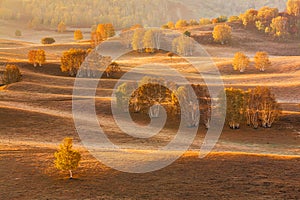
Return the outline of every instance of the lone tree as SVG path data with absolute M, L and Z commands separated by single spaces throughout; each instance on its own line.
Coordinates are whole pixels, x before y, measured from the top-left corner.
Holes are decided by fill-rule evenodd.
M 28 56 L 29 62 L 35 66 L 33 67 L 36 67 L 38 63 L 41 68 L 42 64 L 44 64 L 46 60 L 45 51 L 41 49 L 37 49 L 39 50 L 33 50 L 29 51 Z
M 271 66 L 271 61 L 270 63 L 269 57 L 267 52 L 257 52 L 254 58 L 255 63 L 255 67 L 261 71 L 264 72 L 267 67 Z
M 115 74 L 121 71 L 121 69 L 118 63 L 116 62 L 112 62 L 106 69 L 105 71 L 106 75 L 109 79 L 109 77 L 114 77 Z
M 81 31 L 82 30 L 75 30 L 74 35 L 74 40 L 78 41 L 83 39 L 83 35 Z
M 242 74 L 245 70 L 249 65 L 250 61 L 248 57 L 244 54 L 240 52 L 237 52 L 235 55 L 232 63 L 234 70 L 239 70 Z
M 229 25 L 225 24 L 221 24 L 223 25 L 218 25 L 214 27 L 213 34 L 214 41 L 217 42 L 221 43 L 222 45 L 229 42 L 231 40 L 232 34 L 232 29 Z
M 60 33 L 62 33 L 66 31 L 66 26 L 64 22 L 62 21 L 58 24 L 57 31 Z
M 72 149 L 73 138 L 65 138 L 63 142 L 60 146 L 58 151 L 54 153 L 55 159 L 55 167 L 60 170 L 68 170 L 70 175 L 70 179 L 74 178 L 73 177 L 72 169 L 73 170 L 74 170 L 78 168 L 79 163 L 81 159 L 81 154 L 77 151 Z
M 62 72 L 69 72 L 69 75 L 72 76 L 76 76 L 79 69 L 81 65 L 86 57 L 88 53 L 86 50 L 80 49 L 69 49 L 71 50 L 67 51 L 64 52 L 62 57 L 61 58 L 61 68 Z
M 18 67 L 18 66 L 10 64 L 8 64 L 8 66 L 7 64 L 2 78 L 2 82 L 7 85 L 13 83 L 18 82 L 20 81 L 22 76 L 20 71 Z
M 21 37 L 22 36 L 22 32 L 20 30 L 16 30 L 15 33 L 16 38 L 17 37 Z

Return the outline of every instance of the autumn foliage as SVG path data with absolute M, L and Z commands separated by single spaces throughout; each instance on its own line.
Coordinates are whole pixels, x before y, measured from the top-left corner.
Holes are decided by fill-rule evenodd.
M 37 49 L 39 50 L 33 50 L 29 51 L 28 55 L 28 59 L 30 63 L 34 65 L 34 67 L 36 67 L 38 63 L 40 67 L 45 63 L 46 59 L 45 51 L 41 49 Z
M 76 76 L 78 71 L 79 70 L 81 65 L 88 54 L 88 51 L 81 49 L 71 49 L 69 50 L 64 52 L 62 57 L 61 58 L 61 68 L 62 72 L 68 72 L 70 76 Z
M 78 169 L 77 168 L 81 159 L 81 154 L 77 151 L 72 149 L 73 143 L 73 142 L 72 138 L 65 138 L 63 142 L 60 146 L 58 151 L 54 153 L 55 159 L 55 167 L 60 170 L 67 171 L 69 171 L 70 177 L 71 180 L 73 177 L 72 170 Z
M 232 28 L 229 25 L 225 24 L 220 24 L 222 25 L 217 25 L 214 27 L 213 34 L 214 41 L 219 43 L 224 44 L 230 42 L 232 35 L 231 36 L 232 32 Z
M 255 66 L 258 69 L 263 72 L 267 68 L 271 65 L 271 63 L 269 59 L 268 53 L 266 52 L 257 52 L 254 58 Z
M 242 73 L 243 72 L 244 72 L 249 65 L 250 61 L 248 57 L 243 53 L 241 52 L 237 52 L 235 55 L 232 63 L 234 70 L 239 71 Z
M 21 80 L 22 76 L 20 71 L 18 67 L 18 66 L 10 64 L 6 65 L 4 73 L 2 78 L 2 82 L 7 85 L 7 84 L 16 83 L 14 82 L 19 82 Z
M 259 87 L 245 91 L 240 89 L 228 88 L 225 90 L 226 96 L 226 104 L 224 106 L 225 100 L 221 98 L 219 99 L 221 108 L 225 106 L 227 107 L 226 116 L 226 121 L 231 129 L 239 129 L 241 124 L 246 124 L 256 129 L 260 126 L 266 128 L 271 128 L 274 122 L 280 117 L 281 111 L 280 107 L 276 100 L 275 95 L 271 92 L 269 88 L 263 87 Z

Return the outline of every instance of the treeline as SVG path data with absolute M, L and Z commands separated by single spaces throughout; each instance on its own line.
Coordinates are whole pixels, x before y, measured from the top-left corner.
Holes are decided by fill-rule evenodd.
M 250 9 L 243 13 L 238 16 L 229 16 L 231 17 L 224 16 L 220 16 L 216 18 L 211 19 L 207 18 L 202 18 L 199 20 L 192 19 L 190 20 L 185 20 L 181 19 L 174 23 L 175 22 L 170 21 L 162 26 L 162 28 L 167 29 L 182 29 L 187 28 L 192 26 L 214 24 L 222 23 L 227 22 L 236 22 L 241 24 L 247 29 L 252 30 L 256 30 L 281 40 L 284 40 L 288 38 L 297 38 L 300 34 L 300 0 L 288 0 L 286 6 L 286 11 L 280 12 L 278 8 L 273 8 L 265 6 L 258 10 Z M 214 34 L 214 38 L 216 42 L 216 39 Z
M 102 23 L 112 23 L 117 29 L 128 27 L 134 24 L 142 24 L 150 26 L 157 26 L 163 22 L 162 19 L 168 19 L 167 14 L 168 1 L 154 0 L 146 0 L 142 1 L 136 0 L 120 0 L 116 1 L 96 0 L 42 0 L 44 1 L 36 0 L 27 1 L 25 0 L 2 0 L 0 3 L 0 19 L 13 20 L 17 20 L 26 23 L 33 28 L 38 28 L 49 27 L 56 28 L 59 23 L 64 22 L 67 26 L 82 27 L 90 28 L 92 25 Z

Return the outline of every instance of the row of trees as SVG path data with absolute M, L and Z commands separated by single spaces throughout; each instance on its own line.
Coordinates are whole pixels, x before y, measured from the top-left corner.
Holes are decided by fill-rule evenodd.
M 300 0 L 288 0 L 286 7 L 286 12 L 279 12 L 278 8 L 263 7 L 259 10 L 251 9 L 248 10 L 244 13 L 239 16 L 240 19 L 245 27 L 250 28 L 255 28 L 259 31 L 272 35 L 278 38 L 284 39 L 290 36 L 298 36 L 300 33 Z
M 185 86 L 178 87 L 175 83 L 167 82 L 162 78 L 145 77 L 138 83 L 138 89 L 134 91 L 136 87 L 135 83 L 124 83 L 118 87 L 116 92 L 117 104 L 120 109 L 125 112 L 131 112 L 148 114 L 152 118 L 156 118 L 160 116 L 160 105 L 164 107 L 167 112 L 168 116 L 174 119 L 178 118 L 182 114 L 184 121 L 188 127 L 194 127 L 199 125 L 200 121 L 200 114 L 202 122 L 208 129 L 209 125 L 211 112 L 211 99 L 206 87 L 199 85 L 192 85 L 191 87 Z M 196 97 L 192 95 L 196 93 Z
M 239 71 L 242 73 L 245 72 L 246 68 L 249 67 L 250 61 L 249 57 L 245 55 L 245 54 L 241 52 L 237 52 L 234 57 L 233 60 L 232 65 L 234 70 Z M 269 56 L 267 52 L 257 52 L 255 55 L 254 59 L 255 67 L 262 72 L 266 70 L 270 65 L 271 67 L 271 61 L 269 60 Z
M 228 21 L 228 18 L 225 16 L 219 16 L 219 17 L 211 19 L 206 18 L 202 18 L 198 21 L 194 19 L 189 20 L 180 19 L 175 23 L 171 21 L 163 25 L 162 26 L 163 29 L 178 29 L 185 28 L 191 26 L 204 25 L 213 24 L 222 23 Z M 233 19 L 232 17 L 231 20 Z
M 228 88 L 225 91 L 226 94 L 227 112 L 222 114 L 226 115 L 226 120 L 231 129 L 239 129 L 241 124 L 246 124 L 256 129 L 260 126 L 266 128 L 271 128 L 274 122 L 280 117 L 281 111 L 279 104 L 278 104 L 274 95 L 268 88 L 264 87 L 259 87 L 245 91 L 240 89 Z M 221 107 L 224 107 L 224 99 L 220 98 Z
M 63 54 L 61 58 L 61 71 L 64 72 L 68 72 L 70 76 L 75 76 L 79 74 L 77 73 L 81 73 L 79 75 L 83 77 L 91 77 L 89 78 L 97 77 L 100 73 L 101 65 L 102 67 L 107 66 L 104 71 L 103 71 L 107 78 L 114 78 L 117 73 L 121 72 L 121 68 L 119 64 L 116 62 L 111 62 L 111 58 L 109 57 L 103 57 L 96 52 L 91 50 L 91 49 L 86 50 L 82 49 L 70 49 L 70 50 L 63 52 Z M 90 59 L 86 60 L 86 58 L 88 55 Z M 87 62 L 83 65 L 84 60 L 85 61 Z

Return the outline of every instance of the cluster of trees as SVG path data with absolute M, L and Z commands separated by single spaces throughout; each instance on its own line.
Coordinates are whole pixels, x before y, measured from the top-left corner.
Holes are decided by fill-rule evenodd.
M 184 121 L 188 127 L 193 127 L 197 126 L 202 122 L 208 129 L 209 125 L 211 112 L 211 101 L 210 96 L 206 87 L 199 85 L 192 85 L 191 87 L 183 86 L 178 87 L 175 83 L 167 82 L 161 78 L 145 77 L 139 82 L 137 90 L 133 91 L 136 87 L 135 83 L 124 83 L 118 87 L 116 92 L 117 104 L 120 109 L 125 112 L 131 112 L 148 114 L 152 118 L 156 118 L 160 116 L 160 105 L 164 107 L 169 117 L 177 118 L 182 115 Z M 202 118 L 200 122 L 200 114 Z
M 129 36 L 126 40 L 131 40 L 131 45 L 126 46 L 131 46 L 133 50 L 140 52 L 154 53 L 155 52 L 161 49 L 161 45 L 164 39 L 164 33 L 162 30 L 158 29 L 150 29 L 146 30 L 142 28 L 138 28 L 133 31 L 131 35 L 129 31 L 127 31 L 125 36 Z M 185 33 L 173 39 L 172 44 L 172 51 L 181 55 L 185 56 L 189 56 L 193 55 L 194 49 L 194 44 L 192 39 L 190 36 L 190 32 L 186 31 Z M 129 37 L 132 36 L 132 38 Z
M 107 39 L 108 38 L 115 36 L 115 31 L 114 26 L 110 23 L 108 24 L 97 24 L 99 25 L 95 28 L 92 28 L 91 39 L 91 43 L 93 48 L 94 47 L 101 43 L 103 41 Z
M 162 31 L 158 29 L 151 29 L 147 30 L 140 28 L 139 28 L 134 31 L 131 44 L 133 50 L 140 52 L 143 52 L 154 53 L 155 51 L 160 49 L 161 45 Z
M 256 129 L 260 126 L 266 128 L 271 128 L 274 122 L 280 117 L 281 111 L 279 104 L 277 102 L 275 97 L 268 88 L 264 87 L 258 87 L 250 90 L 244 91 L 240 89 L 228 88 L 225 90 L 226 96 L 226 101 L 227 105 L 224 105 L 225 100 L 220 97 L 220 106 L 222 107 L 226 106 L 227 112 L 222 114 L 226 115 L 226 120 L 231 129 L 239 129 L 241 124 L 246 124 Z
M 259 31 L 272 35 L 278 38 L 285 39 L 289 36 L 299 36 L 300 32 L 300 0 L 288 0 L 287 5 L 286 12 L 279 12 L 278 8 L 263 7 L 259 10 L 251 9 L 248 10 L 244 13 L 239 16 L 240 20 L 242 21 L 243 25 L 249 28 L 255 28 Z
M 116 62 L 112 62 L 111 57 L 104 57 L 100 55 L 96 52 L 91 50 L 91 49 L 86 50 L 82 49 L 70 49 L 67 51 L 63 52 L 63 54 L 61 58 L 61 71 L 64 72 L 68 72 L 70 76 L 76 76 L 79 72 L 79 77 L 88 77 L 92 78 L 97 77 L 99 76 L 101 68 L 107 66 L 104 70 L 103 72 L 106 76 L 108 78 L 114 78 L 117 73 L 121 72 L 121 68 L 119 64 Z M 88 55 L 89 59 L 85 60 Z M 84 64 L 82 63 L 86 61 Z
M 18 66 L 16 65 L 11 64 L 7 64 L 5 68 L 5 70 L 2 77 L 2 83 L 6 85 L 13 83 L 18 82 L 21 80 L 22 76 L 21 72 L 20 71 Z
M 234 57 L 233 60 L 232 65 L 234 70 L 239 71 L 242 73 L 245 72 L 246 68 L 249 67 L 250 61 L 249 57 L 245 55 L 245 54 L 241 52 L 237 52 Z M 255 67 L 262 72 L 266 70 L 270 65 L 271 67 L 271 61 L 269 60 L 269 56 L 267 52 L 257 52 L 255 55 L 254 59 Z
M 46 55 L 44 50 L 40 49 L 36 50 L 30 50 L 28 54 L 28 59 L 31 64 L 35 67 L 39 64 L 40 67 L 45 63 L 46 59 Z
M 192 56 L 194 51 L 194 44 L 192 38 L 188 36 L 185 34 L 182 35 L 174 39 L 172 43 L 172 48 L 173 52 L 175 52 L 180 55 L 187 56 Z
M 88 54 L 88 52 L 87 50 L 79 49 L 70 49 L 70 50 L 63 52 L 63 54 L 61 58 L 61 71 L 64 72 L 68 72 L 70 76 L 76 76 L 78 71 L 79 70 L 81 65 L 85 59 Z

